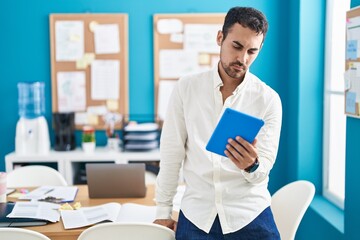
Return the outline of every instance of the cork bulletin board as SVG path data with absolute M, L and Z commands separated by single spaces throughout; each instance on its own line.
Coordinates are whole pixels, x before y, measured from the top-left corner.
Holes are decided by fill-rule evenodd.
M 118 117 L 128 114 L 128 18 L 127 14 L 50 14 L 50 21 L 51 65 L 52 113 L 61 112 L 59 113 L 75 112 L 75 124 L 77 129 L 81 129 L 85 125 L 91 125 L 98 129 L 106 129 L 106 120 L 109 116 Z M 121 121 L 116 121 L 115 129 L 121 129 Z
M 220 47 L 217 45 L 216 38 L 218 31 L 222 29 L 223 24 L 226 13 L 199 13 L 197 14 L 156 14 L 153 16 L 154 32 L 154 80 L 155 112 L 160 121 L 164 119 L 168 101 L 174 84 L 181 76 L 211 68 L 217 64 L 219 60 Z
M 345 115 L 352 117 L 360 118 L 360 8 L 355 8 L 348 11 L 346 15 L 346 48 L 345 71 L 344 77 L 345 99 Z

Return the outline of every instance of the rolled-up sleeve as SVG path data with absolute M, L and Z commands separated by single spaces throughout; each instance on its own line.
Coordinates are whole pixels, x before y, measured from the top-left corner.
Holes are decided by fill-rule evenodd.
M 265 123 L 264 127 L 262 128 L 257 137 L 258 140 L 256 145 L 258 152 L 259 167 L 252 173 L 243 172 L 244 177 L 251 183 L 257 183 L 262 181 L 267 178 L 275 162 L 278 150 L 281 129 L 282 121 L 282 106 L 280 98 L 278 94 L 274 94 L 272 100 L 269 104 L 263 118 Z

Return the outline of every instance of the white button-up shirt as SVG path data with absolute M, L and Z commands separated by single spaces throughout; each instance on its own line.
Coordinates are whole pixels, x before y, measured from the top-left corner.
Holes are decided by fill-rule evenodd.
M 282 110 L 281 101 L 277 93 L 254 75 L 248 71 L 243 81 L 227 99 L 223 104 L 220 88 L 223 84 L 216 66 L 213 70 L 183 77 L 177 83 L 172 93 L 162 131 L 160 145 L 160 170 L 157 180 L 156 187 L 157 219 L 166 219 L 171 217 L 173 199 L 178 184 L 179 172 L 182 166 L 186 189 L 181 204 L 181 209 L 186 217 L 200 229 L 209 232 L 216 216 L 219 216 L 222 229 L 224 234 L 237 231 L 251 222 L 271 203 L 271 197 L 267 189 L 269 173 L 274 163 L 277 154 L 282 118 Z M 227 107 L 255 116 L 264 120 L 265 124 L 257 136 L 258 159 L 260 164 L 257 170 L 252 173 L 248 173 L 236 167 L 230 159 L 207 151 L 205 147 L 222 114 Z

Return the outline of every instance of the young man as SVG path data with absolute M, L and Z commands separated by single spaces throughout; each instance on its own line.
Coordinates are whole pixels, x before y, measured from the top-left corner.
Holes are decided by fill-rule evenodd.
M 156 223 L 176 229 L 176 240 L 227 239 L 280 239 L 270 208 L 271 198 L 267 188 L 270 171 L 274 164 L 278 148 L 282 117 L 281 101 L 277 93 L 249 71 L 250 66 L 259 54 L 268 28 L 267 20 L 261 12 L 252 8 L 236 7 L 229 10 L 226 16 L 222 31 L 218 31 L 217 42 L 221 48 L 219 66 L 210 71 L 184 77 L 179 80 L 172 94 L 162 132 L 160 149 L 161 153 L 160 170 L 156 186 L 157 218 Z M 254 142 L 250 143 L 240 137 L 229 139 L 225 157 L 207 151 L 205 147 L 219 119 L 224 111 L 228 107 L 263 119 L 265 123 Z M 172 202 L 178 183 L 179 171 L 182 166 L 186 189 L 182 200 L 178 223 L 171 219 Z

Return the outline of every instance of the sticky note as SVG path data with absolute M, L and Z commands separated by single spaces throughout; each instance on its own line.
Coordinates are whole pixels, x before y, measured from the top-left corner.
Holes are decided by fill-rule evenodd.
M 157 23 L 157 30 L 160 34 L 164 34 L 179 33 L 183 31 L 183 22 L 179 19 L 159 19 Z
M 89 28 L 91 32 L 94 32 L 95 27 L 99 24 L 95 21 L 91 21 L 89 24 Z
M 78 59 L 76 62 L 76 68 L 79 69 L 86 69 L 88 65 L 90 65 L 95 59 L 95 54 L 93 53 L 85 53 L 82 58 Z
M 93 53 L 85 53 L 83 57 L 84 61 L 88 64 L 91 64 L 95 59 L 95 54 Z
M 345 106 L 346 104 L 346 113 L 348 113 L 355 114 L 356 112 L 356 93 L 354 92 L 347 92 L 345 93 L 346 97 L 346 102 Z
M 93 114 L 88 114 L 88 123 L 91 125 L 98 125 L 99 119 L 98 121 L 98 116 Z
M 117 100 L 107 100 L 106 104 L 109 111 L 117 111 L 119 107 L 119 105 Z
M 357 58 L 357 40 L 348 40 L 346 46 L 346 59 L 349 60 L 356 60 Z
M 70 37 L 70 41 L 73 42 L 79 42 L 80 40 L 80 36 L 76 34 L 71 34 Z
M 80 58 L 82 59 L 78 59 L 76 62 L 76 69 L 86 69 L 87 65 L 88 65 L 86 61 L 85 62 L 84 58 Z
M 200 65 L 209 65 L 210 63 L 210 61 L 211 59 L 209 54 L 202 53 L 198 55 L 200 56 L 199 57 L 198 60 Z
M 344 89 L 345 91 L 350 89 L 351 87 L 351 71 L 353 70 L 349 69 L 345 71 L 344 76 Z

